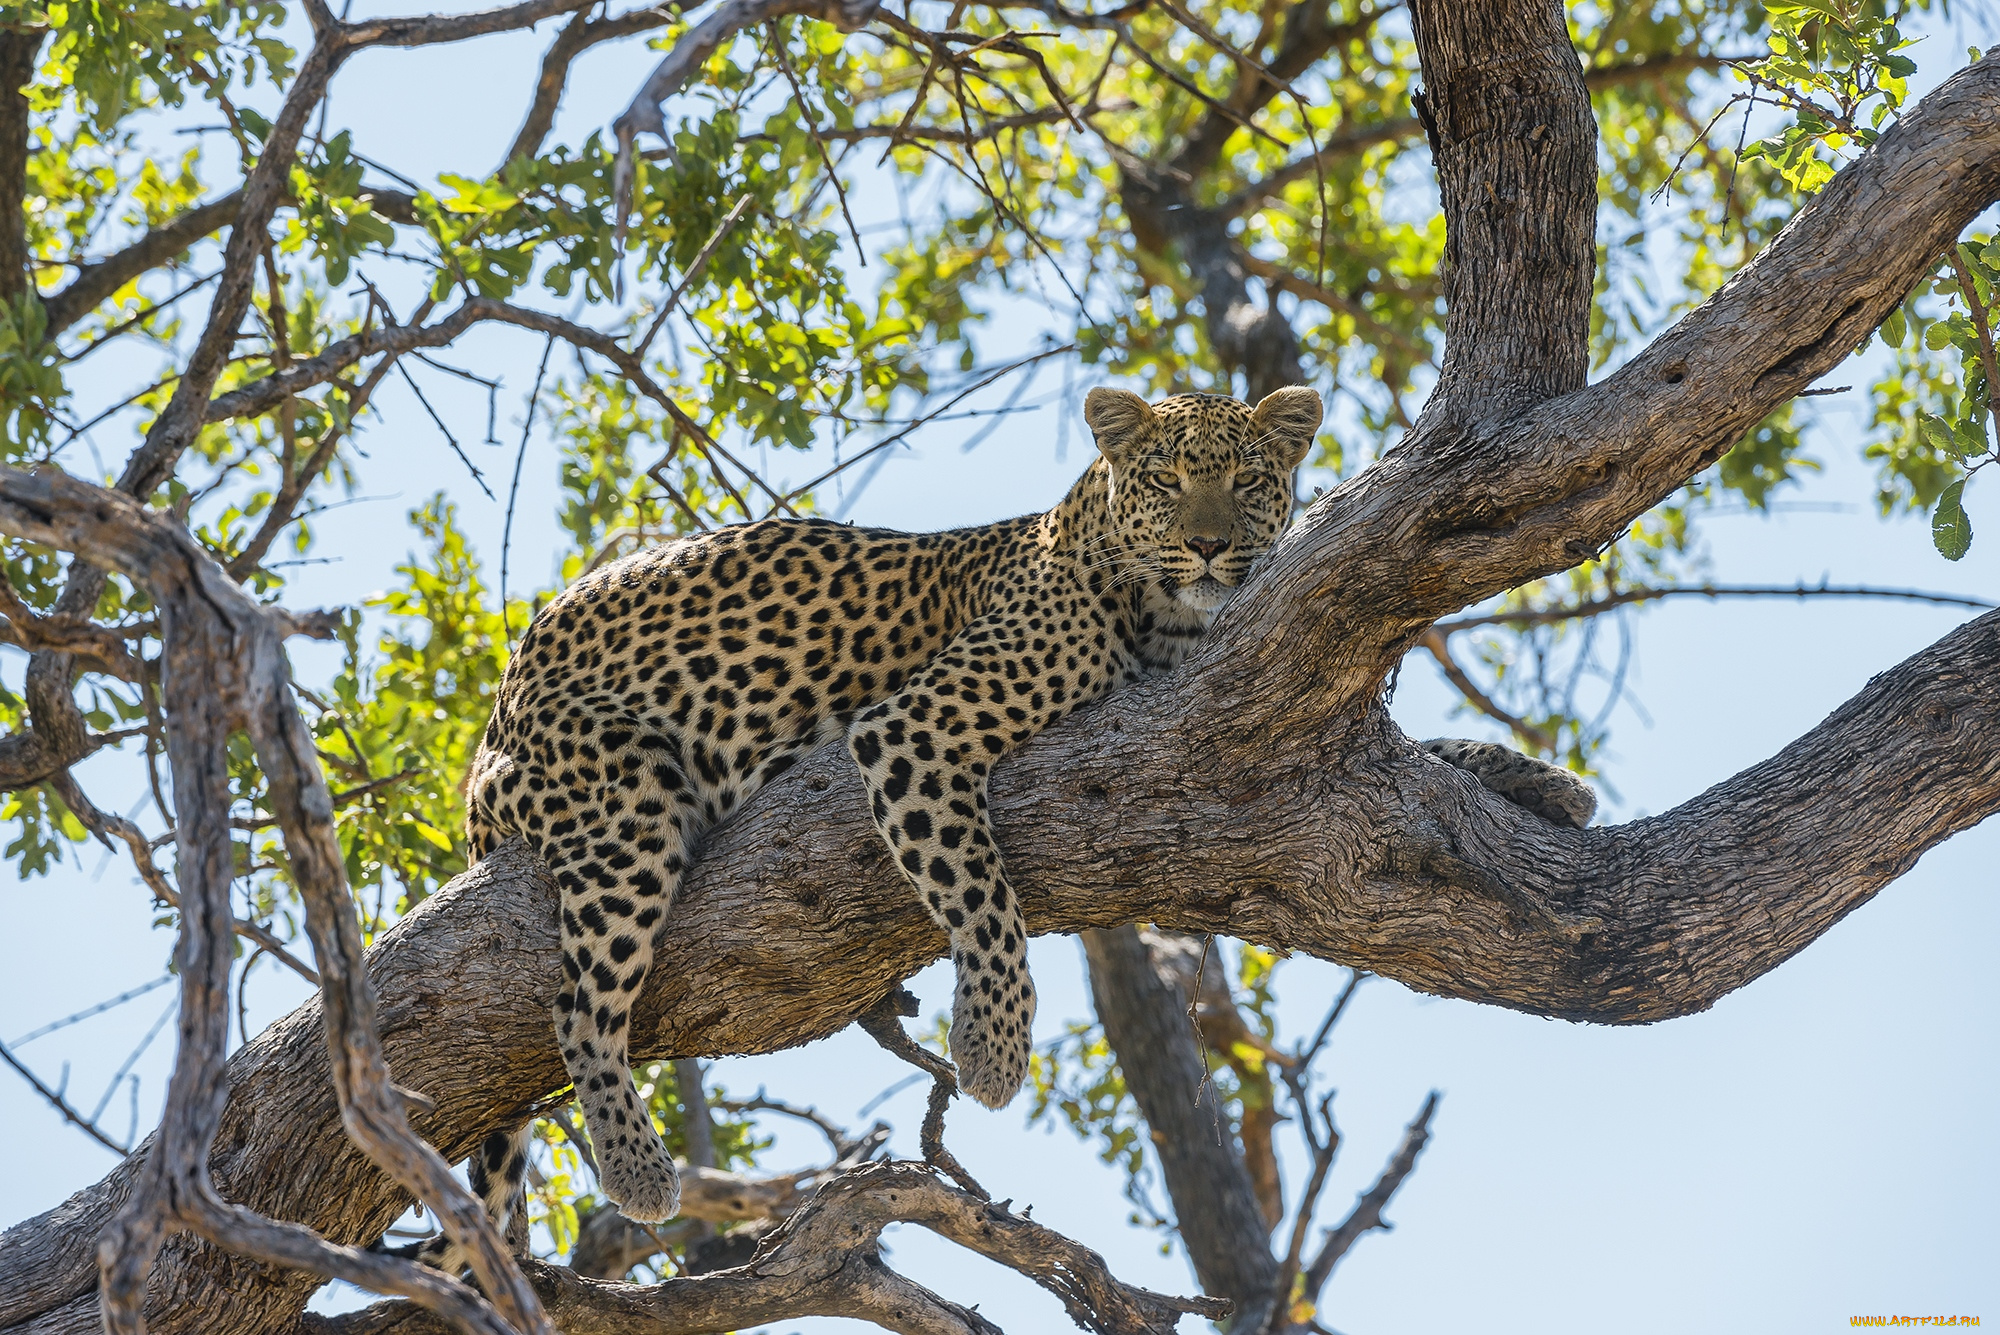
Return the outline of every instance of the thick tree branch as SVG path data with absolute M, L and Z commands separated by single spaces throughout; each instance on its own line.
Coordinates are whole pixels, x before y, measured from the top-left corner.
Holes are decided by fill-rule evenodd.
M 1434 416 L 1541 400 L 1582 387 L 1588 364 L 1588 321 L 1595 265 L 1596 129 L 1579 59 L 1569 40 L 1564 11 L 1555 0 L 1415 0 L 1409 12 L 1426 82 L 1423 103 L 1436 125 L 1434 161 L 1446 219 L 1446 349 L 1439 384 L 1424 412 Z
M 145 665 L 131 653 L 130 640 L 144 628 L 106 628 L 86 619 L 49 617 L 37 614 L 25 604 L 10 582 L 0 577 L 0 640 L 31 652 L 54 651 L 73 655 L 83 670 L 99 672 L 130 683 L 145 680 Z
M 233 223 L 242 205 L 242 191 L 234 191 L 196 206 L 153 229 L 123 249 L 100 260 L 82 264 L 76 276 L 63 289 L 44 298 L 50 336 L 80 322 L 128 282 L 163 265 L 200 240 Z
M 544 19 L 588 8 L 596 0 L 529 0 L 521 4 L 461 14 L 432 14 L 403 17 L 386 17 L 327 26 L 332 44 L 349 51 L 371 46 L 404 47 L 452 43 L 505 31 L 531 27 Z

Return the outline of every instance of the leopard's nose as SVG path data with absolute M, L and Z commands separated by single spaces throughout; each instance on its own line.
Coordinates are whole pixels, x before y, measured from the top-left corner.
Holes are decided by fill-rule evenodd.
M 1192 537 L 1185 540 L 1185 545 L 1206 561 L 1211 561 L 1231 545 L 1227 538 L 1196 538 Z

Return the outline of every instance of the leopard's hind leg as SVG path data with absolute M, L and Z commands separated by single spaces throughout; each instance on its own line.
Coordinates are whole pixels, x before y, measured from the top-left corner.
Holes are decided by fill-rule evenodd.
M 562 975 L 553 1009 L 558 1045 L 584 1111 L 604 1193 L 635 1221 L 658 1222 L 675 1216 L 679 1198 L 678 1172 L 632 1082 L 628 1046 L 630 1012 L 654 963 L 655 939 L 686 866 L 686 841 L 672 809 L 685 784 L 676 765 L 652 739 L 607 728 L 591 739 L 590 754 L 560 781 L 517 771 L 511 791 L 498 796 L 560 883 Z
M 497 1131 L 489 1135 L 467 1161 L 469 1187 L 501 1229 L 510 1251 L 517 1256 L 527 1254 L 528 1226 L 524 1206 L 527 1159 L 532 1120 L 511 1131 Z M 469 1251 L 441 1235 L 394 1252 L 456 1276 L 470 1266 Z
M 1520 753 L 1496 743 L 1459 739 L 1435 739 L 1422 743 L 1422 749 L 1456 767 L 1469 772 L 1491 791 L 1557 825 L 1580 829 L 1587 826 L 1596 809 L 1596 795 L 1582 779 L 1566 769 Z

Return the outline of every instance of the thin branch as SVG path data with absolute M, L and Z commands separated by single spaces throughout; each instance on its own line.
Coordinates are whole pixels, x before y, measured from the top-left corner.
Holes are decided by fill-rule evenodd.
M 1447 679 L 1475 709 L 1506 726 L 1540 754 L 1549 754 L 1555 749 L 1556 739 L 1552 733 L 1504 709 L 1477 685 L 1450 653 L 1446 637 L 1440 626 L 1434 626 L 1419 638 L 1418 644 L 1430 653 Z
M 955 1067 L 945 1059 L 923 1048 L 908 1036 L 898 1018 L 917 1014 L 916 997 L 899 987 L 888 993 L 856 1023 L 885 1050 L 932 1076 L 933 1084 L 919 1140 L 927 1163 L 950 1176 L 964 1190 L 984 1201 L 991 1196 L 963 1167 L 943 1144 L 943 1122 L 945 1109 L 958 1088 Z
M 855 250 L 858 266 L 866 268 L 865 250 L 849 207 L 845 188 L 814 118 L 806 105 L 803 91 L 785 46 L 785 36 L 774 18 L 768 25 L 772 40 L 771 44 L 776 62 L 793 94 L 800 116 L 817 150 L 830 182 L 833 186 Z
M 739 461 L 685 411 L 646 371 L 641 360 L 610 336 L 556 316 L 485 298 L 468 299 L 459 310 L 470 320 L 489 319 L 555 335 L 577 347 L 591 351 L 611 362 L 641 393 L 665 410 L 675 426 L 687 435 L 713 467 L 717 458 L 739 471 L 772 501 L 774 510 L 797 516 L 789 498 L 774 491 L 756 472 Z M 725 478 L 718 478 L 727 489 L 734 491 Z
M 171 260 L 197 242 L 232 224 L 241 208 L 245 191 L 237 190 L 195 207 L 159 225 L 124 249 L 101 260 L 81 264 L 76 276 L 61 290 L 43 299 L 48 318 L 48 333 L 51 337 L 79 322 L 129 282 Z
M 396 362 L 399 354 L 391 353 L 383 357 L 358 385 L 347 388 L 346 428 L 336 420 L 330 422 L 305 464 L 288 471 L 256 534 L 240 553 L 229 560 L 225 567 L 233 579 L 242 580 L 258 567 L 279 535 L 293 522 L 299 505 L 313 481 L 331 465 L 339 445 L 369 403 L 383 378 Z
M 1437 622 L 1432 631 L 1442 637 L 1481 627 L 1500 625 L 1518 629 L 1595 617 L 1622 607 L 1679 597 L 1732 598 L 1865 598 L 1916 602 L 1986 611 L 1996 607 L 1994 602 L 1969 596 L 1919 590 L 1860 585 L 1800 584 L 1791 586 L 1713 585 L 1632 588 L 1575 604 L 1550 608 L 1495 612 Z
M 502 601 L 503 625 L 510 643 L 512 638 L 508 580 L 512 525 L 526 451 L 531 438 L 541 388 L 556 337 L 552 334 L 547 338 L 527 402 L 527 409 L 511 479 L 503 531 L 503 539 L 500 569 L 500 594 Z
M 552 126 L 573 61 L 584 51 L 596 45 L 665 25 L 671 18 L 670 6 L 661 4 L 591 21 L 588 6 L 578 8 L 544 56 L 532 101 L 522 126 L 503 159 L 503 165 L 518 158 L 532 158 L 538 153 Z
M 956 394 L 935 411 L 913 420 L 904 429 L 870 445 L 849 458 L 786 493 L 783 501 L 790 502 L 809 493 L 822 484 L 865 459 L 901 442 L 922 426 L 945 413 L 960 402 L 1009 374 L 1058 354 L 1074 351 L 1074 344 L 1054 347 L 1007 364 Z
M 1369 975 L 1361 970 L 1350 970 L 1350 978 L 1323 1020 L 1310 1043 L 1292 1057 L 1291 1064 L 1296 1070 L 1307 1070 L 1312 1065 L 1361 984 Z
M 1373 1230 L 1387 1231 L 1392 1227 L 1381 1214 L 1413 1169 L 1428 1139 L 1430 1122 L 1441 1096 L 1434 1090 L 1427 1097 L 1414 1120 L 1407 1127 L 1401 1144 L 1375 1183 L 1357 1201 L 1349 1216 L 1327 1234 L 1324 1242 L 1303 1275 L 1306 1300 L 1315 1301 L 1335 1267 L 1362 1235 Z
M 92 1139 L 122 1158 L 130 1154 L 129 1148 L 118 1145 L 97 1128 L 95 1124 L 66 1101 L 61 1092 L 49 1088 L 27 1067 L 17 1059 L 4 1043 L 0 1043 L 0 1057 L 19 1074 L 48 1102 L 57 1110 L 65 1122 L 76 1126 Z
M 633 356 L 643 357 L 668 318 L 677 310 L 686 293 L 700 277 L 713 253 L 755 199 L 754 194 L 746 192 L 716 226 L 660 307 L 646 333 L 635 347 Z
M 868 21 L 880 0 L 728 0 L 682 36 L 651 73 L 612 127 L 617 145 L 612 187 L 616 247 L 622 251 L 628 223 L 634 178 L 634 140 L 642 131 L 668 141 L 663 104 L 686 86 L 709 57 L 743 29 L 784 15 L 813 14 L 852 32 Z
M 1291 1308 L 1293 1289 L 1299 1277 L 1306 1239 L 1316 1208 L 1341 1142 L 1331 1113 L 1332 1094 L 1320 1099 L 1317 1111 L 1326 1133 L 1321 1139 L 1312 1129 L 1313 1107 L 1301 1100 L 1299 1110 L 1300 1124 L 1307 1134 L 1313 1158 L 1312 1168 L 1290 1231 L 1285 1255 L 1280 1263 L 1270 1311 L 1260 1335 L 1282 1329 Z
M 1946 252 L 1972 319 L 1986 379 L 1989 415 L 2000 423 L 2000 362 L 1996 362 L 1996 355 L 1989 311 L 1982 305 L 1972 276 L 1962 258 L 1958 245 L 1954 245 Z
M 450 447 L 467 469 L 476 484 L 489 500 L 498 501 L 496 496 L 486 482 L 482 472 L 471 461 L 454 435 L 425 395 L 405 366 L 398 362 L 396 368 L 409 388 L 446 440 Z
M 109 849 L 114 838 L 125 844 L 141 879 L 157 900 L 179 912 L 182 908 L 181 897 L 151 857 L 155 846 L 132 821 L 96 807 L 67 770 L 50 783 L 81 822 Z M 292 954 L 287 945 L 260 924 L 232 917 L 231 930 L 236 935 L 254 943 L 315 987 L 320 985 L 319 973 Z
M 11 1040 L 13 1046 L 20 1047 L 29 1042 L 107 1011 L 175 981 L 170 973 L 150 982 L 125 991 L 109 999 L 46 1024 Z
M 815 1108 L 798 1106 L 781 1100 L 769 1099 L 761 1090 L 756 1097 L 748 1100 L 722 1100 L 716 1102 L 715 1107 L 731 1112 L 746 1112 L 767 1111 L 805 1121 L 817 1128 L 826 1138 L 837 1160 L 845 1158 L 855 1146 L 864 1142 L 867 1137 L 859 1141 L 849 1135 L 845 1128 Z
M 148 304 L 132 315 L 106 327 L 85 346 L 62 357 L 66 364 L 74 366 L 95 351 L 196 291 L 216 280 L 221 274 L 217 271 L 189 282 L 159 301 Z M 101 417 L 77 429 L 74 434 L 80 434 Z

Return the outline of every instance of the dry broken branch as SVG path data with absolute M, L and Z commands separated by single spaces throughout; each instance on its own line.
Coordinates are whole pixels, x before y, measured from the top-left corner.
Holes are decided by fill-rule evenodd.
M 559 1268 L 529 1263 L 544 1304 L 566 1335 L 694 1335 L 813 1315 L 852 1317 L 907 1335 L 997 1335 L 998 1326 L 898 1275 L 883 1263 L 876 1241 L 890 1223 L 918 1224 L 970 1250 L 1026 1275 L 1059 1298 L 1079 1327 L 1105 1335 L 1168 1335 L 1184 1313 L 1221 1318 L 1229 1305 L 1215 1300 L 1174 1298 L 1120 1283 L 1093 1251 L 1020 1215 L 947 1185 L 921 1165 L 894 1162 L 865 1165 L 830 1180 L 740 1268 L 643 1286 L 589 1281 Z M 344 1317 L 309 1319 L 305 1329 L 315 1335 L 433 1335 L 445 1327 L 406 1304 L 385 1304 Z
M 123 495 L 48 471 L 35 475 L 0 468 L 0 532 L 55 546 L 144 584 L 160 610 L 168 749 L 173 772 L 182 923 L 176 960 L 181 977 L 179 1046 L 162 1123 L 129 1198 L 103 1231 L 98 1250 L 104 1328 L 119 1335 L 145 1332 L 149 1274 L 168 1233 L 184 1227 L 227 1250 L 411 1296 L 470 1331 L 553 1335 L 484 1209 L 450 1175 L 449 1166 L 412 1134 L 381 1054 L 360 938 L 316 748 L 293 699 L 281 641 L 300 624 L 291 613 L 262 609 L 181 528 Z M 209 1160 L 224 1108 L 234 860 L 230 837 L 227 740 L 239 728 L 249 733 L 270 788 L 319 962 L 330 1075 L 347 1132 L 377 1162 L 439 1214 L 455 1241 L 466 1247 L 499 1312 L 441 1272 L 331 1243 L 311 1230 L 225 1202 L 214 1190 Z

